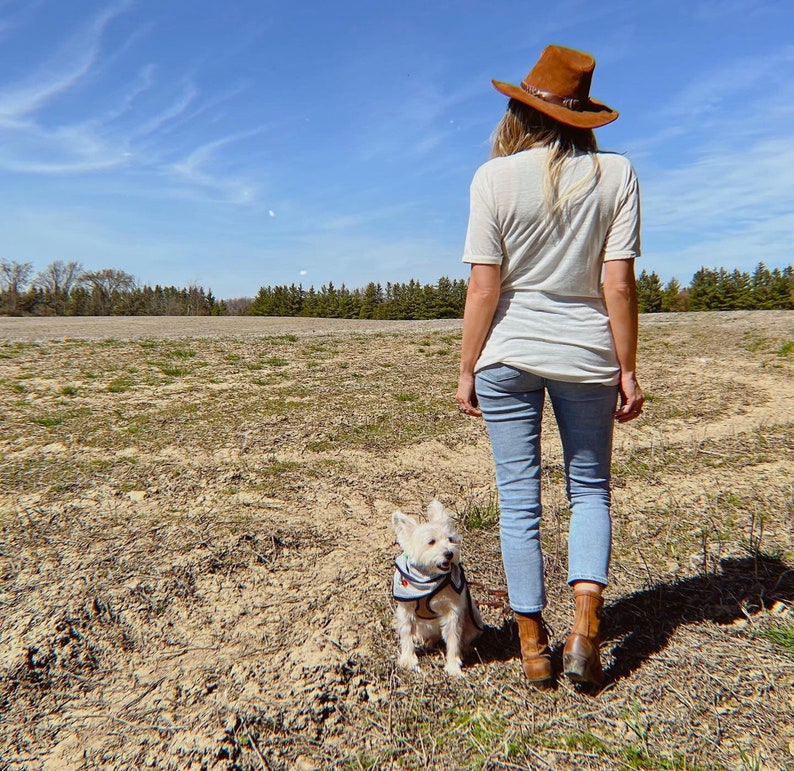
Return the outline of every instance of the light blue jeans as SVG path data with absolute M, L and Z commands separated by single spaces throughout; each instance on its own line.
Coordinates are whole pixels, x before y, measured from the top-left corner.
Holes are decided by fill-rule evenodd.
M 511 607 L 516 612 L 533 613 L 542 610 L 546 603 L 542 550 L 540 541 L 541 501 L 541 421 L 546 390 L 550 396 L 563 447 L 567 494 L 571 509 L 568 543 L 568 583 L 584 580 L 606 585 L 611 550 L 610 473 L 613 425 L 619 387 L 549 380 L 500 363 L 480 370 L 475 379 L 477 397 L 487 425 L 495 463 L 500 505 L 501 548 Z

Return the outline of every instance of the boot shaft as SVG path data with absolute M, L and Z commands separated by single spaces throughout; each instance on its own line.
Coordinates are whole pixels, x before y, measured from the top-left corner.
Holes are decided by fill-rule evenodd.
M 579 592 L 574 594 L 575 604 L 575 614 L 571 634 L 579 634 L 597 641 L 599 636 L 603 605 L 603 598 L 599 595 L 592 592 Z
M 521 659 L 524 672 L 529 682 L 538 687 L 546 687 L 553 677 L 553 673 L 548 643 L 548 632 L 539 613 L 535 616 L 522 616 L 516 612 L 515 617 L 518 628 L 521 647 Z
M 527 657 L 533 657 L 548 654 L 548 633 L 542 618 L 536 618 L 515 613 L 515 618 L 518 628 L 521 646 L 522 656 Z

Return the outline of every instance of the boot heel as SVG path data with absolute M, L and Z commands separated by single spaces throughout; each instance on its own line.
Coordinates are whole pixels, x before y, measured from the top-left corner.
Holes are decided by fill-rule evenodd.
M 578 683 L 592 682 L 588 659 L 571 654 L 564 654 L 563 661 L 564 674 L 572 681 Z

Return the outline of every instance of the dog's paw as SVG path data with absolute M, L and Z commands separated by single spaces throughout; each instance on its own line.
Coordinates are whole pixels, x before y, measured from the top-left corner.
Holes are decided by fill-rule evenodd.
M 415 671 L 420 671 L 419 662 L 418 658 L 415 653 L 410 655 L 401 655 L 398 659 L 398 666 L 404 669 Z
M 451 663 L 447 663 L 444 668 L 447 673 L 450 677 L 457 678 L 464 678 L 465 674 L 461 667 L 461 664 L 458 662 L 453 662 Z

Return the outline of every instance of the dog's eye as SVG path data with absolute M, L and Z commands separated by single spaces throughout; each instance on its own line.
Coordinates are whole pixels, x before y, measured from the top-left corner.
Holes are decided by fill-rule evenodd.
M 435 545 L 436 541 L 436 539 L 431 539 L 428 541 L 428 545 L 432 546 Z

